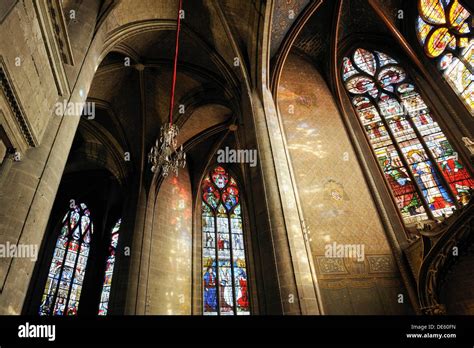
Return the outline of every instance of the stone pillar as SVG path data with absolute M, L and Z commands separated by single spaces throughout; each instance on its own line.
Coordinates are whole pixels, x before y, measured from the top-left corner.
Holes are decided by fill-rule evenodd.
M 145 242 L 145 228 L 148 202 L 147 193 L 144 187 L 141 187 L 138 194 L 137 206 L 135 216 L 135 222 L 131 239 L 131 245 L 130 262 L 127 283 L 125 310 L 125 315 L 144 315 L 145 313 L 146 300 L 144 299 L 145 289 L 146 289 L 143 283 L 144 262 L 146 262 L 143 251 L 146 247 Z
M 80 117 L 60 117 L 54 115 L 45 134 L 45 140 L 41 146 L 28 150 L 20 162 L 16 162 L 11 168 L 6 179 L 3 184 L 0 199 L 0 206 L 4 207 L 0 213 L 2 240 L 18 246 L 32 246 L 38 250 L 42 242 L 54 200 L 77 126 Z M 36 260 L 28 258 L 2 258 L 0 270 L 0 314 L 20 314 Z
M 53 204 L 80 118 L 80 113 L 72 115 L 62 116 L 56 114 L 54 103 L 46 106 L 41 110 L 33 108 L 31 103 L 38 98 L 23 99 L 25 113 L 41 112 L 46 124 L 40 144 L 25 151 L 20 162 L 14 162 L 0 190 L 0 241 L 12 245 L 29 245 L 39 249 L 42 243 Z M 21 313 L 36 260 L 28 258 L 0 258 L 0 315 Z M 71 81 L 72 91 L 57 98 L 76 105 L 85 102 L 93 78 L 99 62 L 99 54 L 103 47 L 105 32 L 101 29 L 96 32 L 83 61 L 77 63 L 80 69 L 77 81 Z M 11 20 L 9 28 L 22 28 L 15 32 L 39 32 L 36 26 L 34 11 L 30 11 L 32 5 L 26 1 L 25 6 L 15 8 L 9 16 Z M 41 50 L 32 51 L 27 47 L 21 52 L 5 52 L 11 55 L 17 54 L 24 57 L 39 57 Z M 36 95 L 32 85 L 24 84 L 17 88 L 25 94 Z M 19 36 L 16 41 L 15 50 L 19 50 L 29 40 Z M 17 15 L 23 13 L 26 8 L 31 15 L 27 21 Z M 23 69 L 14 70 L 12 80 L 15 81 Z M 46 114 L 44 110 L 54 110 Z M 36 38 L 37 34 L 30 34 Z
M 266 202 L 269 216 L 270 234 L 273 241 L 276 268 L 280 287 L 282 312 L 286 314 L 321 314 L 318 302 L 316 278 L 312 268 L 311 255 L 305 241 L 305 236 L 298 212 L 296 199 L 292 184 L 290 173 L 290 164 L 287 159 L 283 137 L 274 102 L 270 91 L 264 86 L 262 99 L 255 91 L 251 96 L 254 115 L 255 129 L 260 159 L 261 174 L 263 178 Z

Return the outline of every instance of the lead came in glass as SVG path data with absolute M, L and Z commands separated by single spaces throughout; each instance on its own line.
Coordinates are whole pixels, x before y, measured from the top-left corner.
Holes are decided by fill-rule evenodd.
M 395 198 L 397 205 L 406 224 L 412 224 L 422 220 L 450 215 L 456 207 L 456 201 L 461 205 L 466 204 L 469 199 L 469 190 L 474 187 L 474 182 L 469 173 L 460 160 L 423 99 L 401 65 L 391 57 L 384 53 L 368 54 L 367 50 L 357 49 L 352 56 L 343 58 L 342 76 L 357 114 Z M 367 57 L 375 63 L 375 72 L 367 68 L 367 61 L 359 57 Z M 346 67 L 350 67 L 355 71 L 359 69 L 357 73 L 348 76 Z M 429 23 L 434 23 L 439 20 L 438 15 Z
M 86 205 L 82 204 L 73 206 L 64 216 L 51 263 L 39 311 L 39 315 L 76 315 L 78 310 L 81 293 L 93 230 L 93 223 Z
M 110 242 L 108 252 L 108 256 L 106 262 L 105 272 L 101 295 L 100 299 L 98 315 L 107 315 L 109 306 L 109 300 L 110 292 L 112 284 L 112 279 L 114 270 L 119 234 L 121 223 L 121 219 L 119 219 L 111 231 L 110 238 Z
M 202 241 L 203 293 L 203 315 L 250 315 L 250 310 L 248 288 L 247 284 L 248 280 L 239 193 L 237 182 L 227 172 L 223 167 L 217 166 L 204 179 L 201 186 L 202 194 Z
M 417 36 L 427 56 L 435 61 L 444 78 L 463 102 L 471 113 L 474 113 L 474 51 L 473 19 L 471 13 L 464 8 L 458 0 L 448 0 L 444 1 L 436 0 L 419 0 L 418 4 L 419 14 L 416 25 Z

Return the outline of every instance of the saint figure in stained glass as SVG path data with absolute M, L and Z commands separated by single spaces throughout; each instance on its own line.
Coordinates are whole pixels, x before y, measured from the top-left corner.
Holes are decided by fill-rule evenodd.
M 202 204 L 203 266 L 203 311 L 205 315 L 249 315 L 250 311 L 245 250 L 245 245 L 243 236 L 240 195 L 239 189 L 236 180 L 221 166 L 217 166 L 203 179 L 201 187 L 202 193 Z
M 76 315 L 79 307 L 79 303 L 83 284 L 93 231 L 93 223 L 91 219 L 90 212 L 85 204 L 82 203 L 77 205 L 73 205 L 64 216 L 56 243 L 39 311 L 39 315 Z
M 108 249 L 108 255 L 106 261 L 104 280 L 100 299 L 98 315 L 107 315 L 108 311 L 108 307 L 112 283 L 112 279 L 116 258 L 116 253 L 118 242 L 119 234 L 121 223 L 121 218 L 116 223 L 111 231 L 109 248 Z
M 460 160 L 420 94 L 403 67 L 396 60 L 384 53 L 376 51 L 373 52 L 360 48 L 354 51 L 352 55 L 343 58 L 342 78 L 357 114 L 389 185 L 401 214 L 406 224 L 411 225 L 421 220 L 433 219 L 452 214 L 453 210 L 468 202 L 470 189 L 474 187 L 474 181 L 466 168 Z M 432 22 L 440 21 L 442 17 L 437 16 Z

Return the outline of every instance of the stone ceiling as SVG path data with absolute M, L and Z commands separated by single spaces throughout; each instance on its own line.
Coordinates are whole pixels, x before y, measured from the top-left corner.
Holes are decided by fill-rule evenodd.
M 184 133 L 191 137 L 209 127 L 215 126 L 217 121 L 226 122 L 236 113 L 235 102 L 240 100 L 239 92 L 228 79 L 241 79 L 232 65 L 236 55 L 241 53 L 248 71 L 255 54 L 258 26 L 257 20 L 262 14 L 260 1 L 220 0 L 216 2 L 192 0 L 184 2 L 185 17 L 181 33 L 178 72 L 176 90 L 176 103 L 193 105 L 195 116 L 200 120 L 189 118 L 190 129 Z M 160 126 L 168 118 L 169 94 L 172 75 L 172 64 L 175 42 L 175 30 L 142 31 L 121 41 L 103 61 L 96 74 L 89 94 L 90 98 L 102 101 L 109 107 L 116 118 L 116 123 L 110 127 L 119 127 L 126 136 L 126 142 L 139 152 L 142 139 L 145 135 L 145 146 L 149 147 L 154 141 Z M 309 19 L 296 39 L 293 48 L 308 56 L 327 78 L 328 66 L 336 1 L 326 0 Z M 112 31 L 131 22 L 143 21 L 150 16 L 162 16 L 164 20 L 173 21 L 176 16 L 177 0 L 163 0 L 162 4 L 151 0 L 144 0 L 138 4 L 129 0 L 122 0 L 114 9 L 112 15 L 116 23 L 109 29 Z M 341 18 L 340 40 L 353 33 L 366 32 L 379 32 L 384 29 L 366 0 L 344 0 Z M 276 54 L 296 21 L 310 4 L 310 0 L 276 0 L 273 10 L 271 34 L 271 55 Z M 401 0 L 381 0 L 386 6 L 396 9 Z M 124 65 L 125 57 L 131 57 L 131 66 Z M 75 0 L 68 0 L 64 6 L 72 6 Z M 145 129 L 142 124 L 143 116 Z
M 329 76 L 331 53 L 331 43 L 334 39 L 334 23 L 336 12 L 337 1 L 325 0 L 322 4 L 307 21 L 296 39 L 292 48 L 300 53 L 305 55 L 312 60 L 312 61 L 328 82 Z M 343 0 L 341 15 L 339 21 L 339 36 L 337 39 L 340 43 L 352 35 L 376 34 L 390 36 L 390 34 L 369 4 L 368 0 Z M 401 0 L 379 0 L 381 4 L 389 14 L 391 13 L 396 14 L 398 9 L 402 8 L 402 4 Z
M 270 56 L 273 57 L 277 52 L 282 43 L 292 26 L 303 11 L 310 2 L 310 0 L 275 0 L 272 19 L 271 40 Z

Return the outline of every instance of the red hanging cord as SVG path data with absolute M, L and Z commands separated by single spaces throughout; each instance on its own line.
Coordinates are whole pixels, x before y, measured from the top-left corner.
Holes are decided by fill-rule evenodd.
M 172 116 L 174 103 L 175 89 L 177 73 L 177 65 L 179 46 L 180 21 L 181 20 L 182 0 L 179 0 L 179 7 L 177 21 L 176 39 L 175 44 L 175 48 L 174 65 L 173 69 L 172 86 L 170 101 L 170 112 L 169 110 L 170 125 L 172 125 Z

